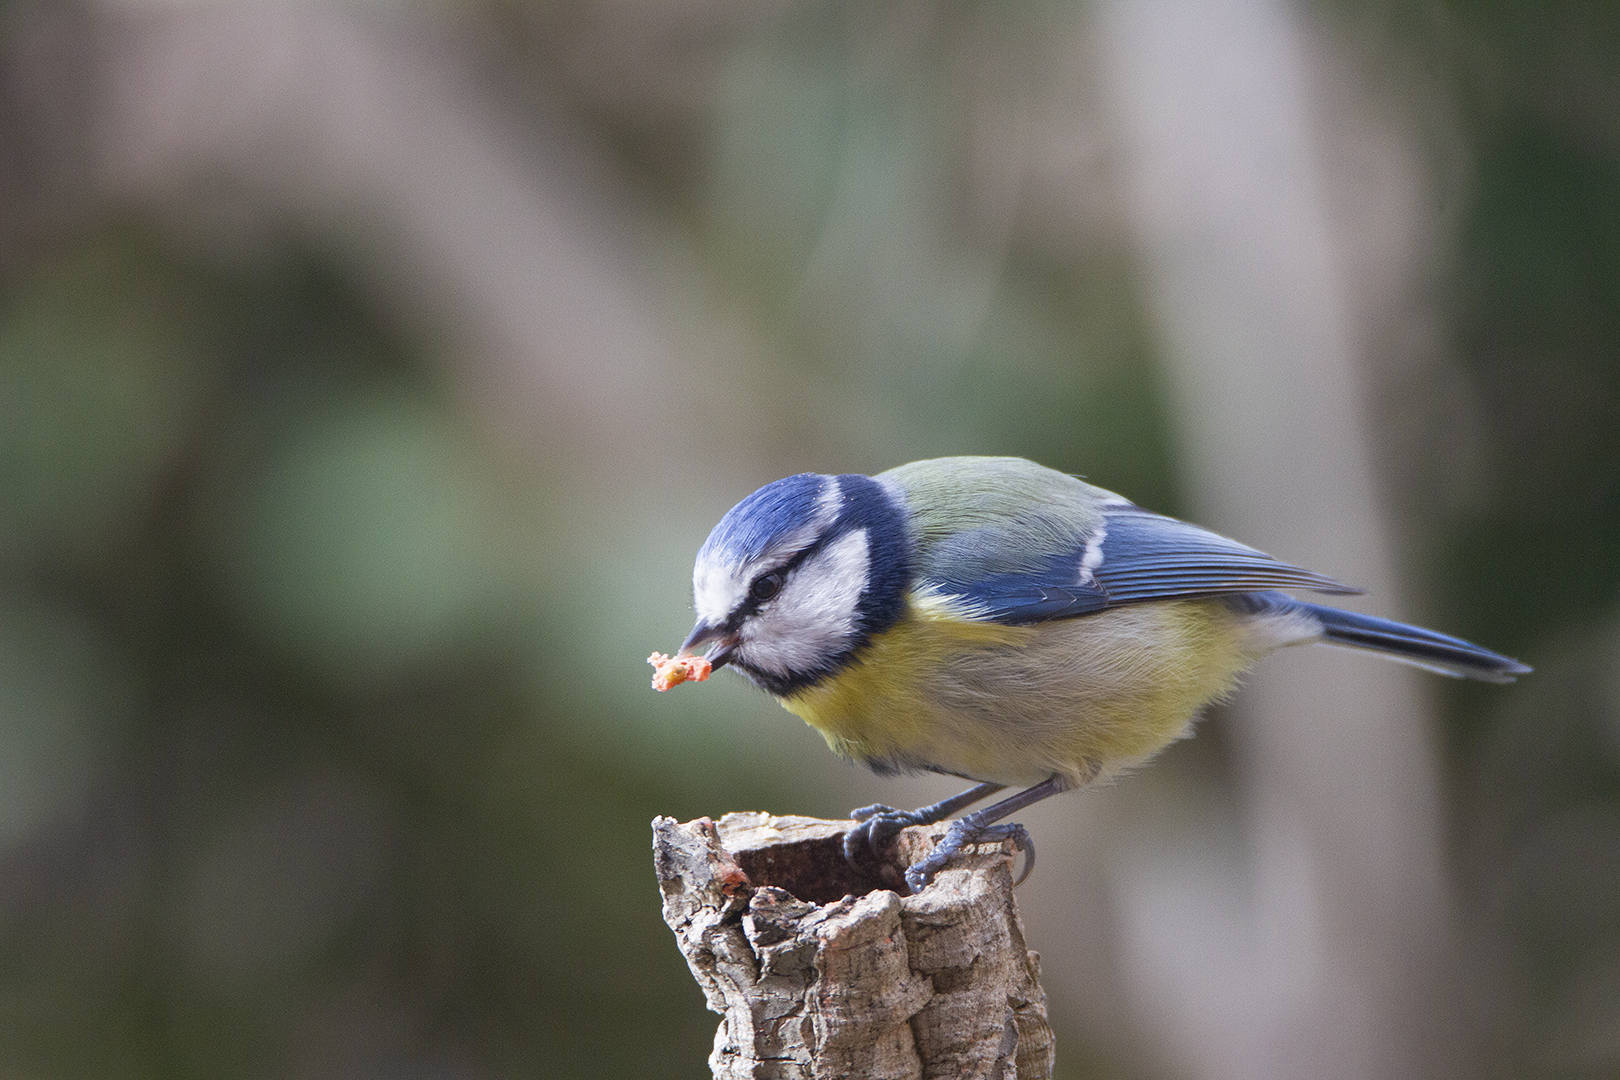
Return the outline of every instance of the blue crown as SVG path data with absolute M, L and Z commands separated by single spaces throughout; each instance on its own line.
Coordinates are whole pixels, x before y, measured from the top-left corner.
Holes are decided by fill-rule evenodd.
M 755 559 L 764 554 L 773 540 L 786 532 L 804 527 L 816 518 L 819 501 L 828 478 L 820 474 L 802 473 L 776 481 L 757 490 L 732 507 L 713 529 L 698 555 L 699 559 L 722 557 L 728 561 L 739 562 Z

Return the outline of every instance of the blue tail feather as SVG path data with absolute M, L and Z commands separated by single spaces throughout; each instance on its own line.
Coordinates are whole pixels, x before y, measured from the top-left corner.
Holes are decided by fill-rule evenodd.
M 1392 658 L 1452 676 L 1501 683 L 1513 682 L 1518 675 L 1529 673 L 1532 669 L 1523 663 L 1458 638 L 1410 625 L 1336 608 L 1290 600 L 1291 606 L 1310 614 L 1322 622 L 1325 641 L 1341 646 L 1364 649 L 1387 655 Z

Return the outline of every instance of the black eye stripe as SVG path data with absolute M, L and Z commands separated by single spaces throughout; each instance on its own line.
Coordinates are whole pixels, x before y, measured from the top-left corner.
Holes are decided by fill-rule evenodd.
M 726 624 L 728 629 L 734 630 L 744 621 L 758 611 L 761 605 L 780 593 L 781 585 L 765 597 L 755 596 L 753 587 L 765 578 L 774 577 L 784 584 L 789 576 L 804 562 L 822 549 L 831 540 L 837 538 L 833 533 L 821 537 L 780 565 L 756 577 L 750 585 L 746 598 L 734 611 Z

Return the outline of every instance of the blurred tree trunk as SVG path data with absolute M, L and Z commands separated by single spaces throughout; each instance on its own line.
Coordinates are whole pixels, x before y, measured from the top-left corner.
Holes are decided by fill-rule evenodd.
M 1299 12 L 1281 0 L 1114 0 L 1098 19 L 1124 126 L 1149 296 L 1161 331 L 1194 506 L 1201 520 L 1289 561 L 1317 568 L 1367 590 L 1376 610 L 1400 617 L 1402 607 L 1365 424 L 1366 396 L 1343 254 L 1328 208 L 1332 185 L 1318 154 L 1322 58 Z M 1373 1079 L 1457 1074 L 1460 1052 L 1454 994 L 1446 991 L 1453 963 L 1429 712 L 1413 672 L 1357 662 L 1321 649 L 1262 667 L 1234 708 L 1247 831 L 1243 876 L 1253 891 L 1226 926 L 1199 911 L 1190 882 L 1167 891 L 1161 910 L 1185 916 L 1179 940 L 1168 918 L 1144 930 L 1141 967 L 1157 974 L 1153 992 L 1193 1076 L 1250 1080 L 1302 1076 Z M 1376 179 L 1337 177 L 1359 195 Z M 1386 269 L 1401 269 L 1399 250 L 1385 253 Z

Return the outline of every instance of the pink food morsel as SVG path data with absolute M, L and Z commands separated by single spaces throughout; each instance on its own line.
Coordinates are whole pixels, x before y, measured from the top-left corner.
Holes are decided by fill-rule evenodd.
M 671 657 L 655 651 L 648 658 L 647 662 L 655 667 L 655 674 L 651 684 L 653 689 L 661 692 L 686 681 L 700 682 L 709 679 L 713 667 L 706 658 L 696 655 Z

